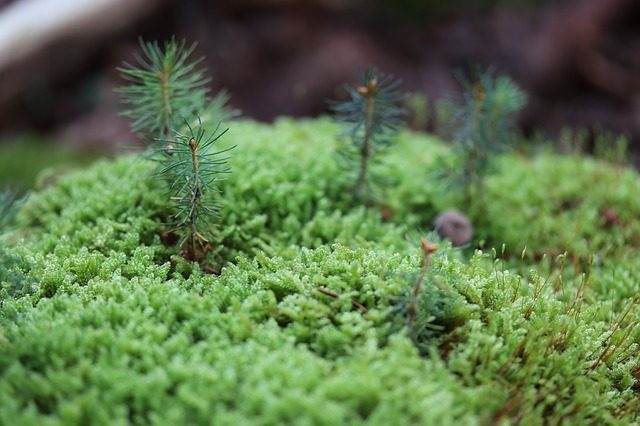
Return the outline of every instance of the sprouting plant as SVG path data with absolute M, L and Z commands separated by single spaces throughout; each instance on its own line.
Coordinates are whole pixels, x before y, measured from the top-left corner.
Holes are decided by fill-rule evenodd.
M 370 198 L 367 192 L 370 183 L 367 176 L 371 174 L 370 166 L 379 152 L 386 146 L 390 144 L 392 136 L 397 132 L 405 112 L 400 103 L 406 96 L 398 90 L 401 82 L 391 76 L 380 73 L 374 68 L 365 70 L 362 85 L 357 87 L 345 86 L 350 99 L 342 102 L 330 101 L 330 105 L 335 114 L 338 121 L 347 124 L 351 143 L 341 148 L 339 154 L 347 171 L 357 170 L 356 184 L 354 190 L 354 200 L 359 202 Z
M 22 203 L 22 200 L 19 200 L 17 195 L 14 191 L 8 190 L 0 191 L 0 233 L 6 230 L 8 226 L 13 219 Z
M 161 46 L 156 42 L 150 43 L 141 41 L 142 55 L 136 55 L 137 66 L 126 64 L 120 68 L 123 77 L 131 83 L 119 90 L 127 107 L 123 114 L 132 120 L 132 129 L 150 141 L 154 158 L 159 164 L 157 175 L 166 182 L 173 211 L 170 230 L 178 233 L 181 253 L 185 258 L 200 262 L 212 248 L 212 238 L 218 211 L 214 196 L 218 190 L 216 183 L 230 170 L 224 166 L 228 159 L 220 155 L 232 148 L 217 150 L 214 145 L 226 131 L 219 132 L 222 120 L 229 118 L 235 113 L 226 106 L 228 96 L 223 91 L 211 100 L 207 94 L 205 70 L 198 67 L 202 59 L 190 61 L 190 57 L 196 46 L 185 47 L 185 41 L 177 42 L 173 39 Z
M 157 42 L 146 42 L 139 40 L 142 53 L 135 56 L 137 65 L 125 63 L 119 69 L 123 77 L 130 84 L 118 89 L 124 103 L 127 107 L 122 114 L 132 120 L 132 129 L 146 139 L 157 138 L 169 139 L 173 129 L 180 127 L 185 119 L 197 115 L 215 123 L 223 121 L 236 114 L 226 106 L 228 95 L 222 91 L 214 99 L 209 98 L 207 84 L 210 80 L 205 77 L 205 69 L 198 67 L 204 58 L 189 61 L 191 56 L 197 45 L 196 42 L 187 48 L 185 42 L 172 39 L 162 46 Z
M 408 336 L 421 353 L 426 353 L 432 340 L 450 329 L 462 321 L 467 316 L 466 305 L 459 294 L 441 285 L 438 280 L 438 275 L 445 272 L 438 270 L 434 270 L 432 266 L 434 254 L 438 253 L 438 245 L 426 239 L 421 239 L 422 264 L 418 274 L 407 277 L 408 286 L 393 305 L 392 312 L 403 320 L 401 322 L 406 328 Z M 440 249 L 440 255 L 447 256 L 446 249 Z
M 217 216 L 220 208 L 212 196 L 219 190 L 216 185 L 223 175 L 229 173 L 230 169 L 224 166 L 230 157 L 221 156 L 235 147 L 217 149 L 216 143 L 228 130 L 219 131 L 219 125 L 212 132 L 208 132 L 199 119 L 195 129 L 187 122 L 188 135 L 177 132 L 171 140 L 158 139 L 153 145 L 154 157 L 160 164 L 158 174 L 167 182 L 169 194 L 175 209 L 173 216 L 173 229 L 180 234 L 179 246 L 184 257 L 191 260 L 200 261 L 210 249 Z
M 0 300 L 3 298 L 6 292 L 11 295 L 14 295 L 24 287 L 26 277 L 23 269 L 27 269 L 24 260 L 8 249 L 1 239 L 3 233 L 7 231 L 17 212 L 25 199 L 18 197 L 16 193 L 10 190 L 0 191 Z
M 423 261 L 420 271 L 413 287 L 406 297 L 406 315 L 408 331 L 410 337 L 414 342 L 419 344 L 423 339 L 425 332 L 439 331 L 443 328 L 432 323 L 435 318 L 431 315 L 425 315 L 426 311 L 422 306 L 425 283 L 424 283 L 426 276 L 431 264 L 431 256 L 437 249 L 437 245 L 431 243 L 424 238 L 421 242 L 421 246 L 423 254 Z
M 455 145 L 455 164 L 449 174 L 454 178 L 453 182 L 463 187 L 466 206 L 471 207 L 474 200 L 481 195 L 485 176 L 489 173 L 493 165 L 495 155 L 505 150 L 513 140 L 516 115 L 526 105 L 527 95 L 507 76 L 496 76 L 489 71 L 478 75 L 474 80 L 461 79 L 463 86 L 463 94 L 456 104 L 453 118 L 453 137 Z

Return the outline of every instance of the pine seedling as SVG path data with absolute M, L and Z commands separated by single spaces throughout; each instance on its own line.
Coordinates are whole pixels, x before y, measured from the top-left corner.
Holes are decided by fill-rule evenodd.
M 140 40 L 141 55 L 136 53 L 137 66 L 126 63 L 118 69 L 122 75 L 130 84 L 119 89 L 124 104 L 129 106 L 121 113 L 132 121 L 132 130 L 145 137 L 169 138 L 172 129 L 176 128 L 183 118 L 192 116 L 203 109 L 207 90 L 205 86 L 208 82 L 198 65 L 202 59 L 187 63 L 196 46 L 196 43 L 187 48 L 184 41 L 176 42 L 173 38 L 161 47 L 158 42 L 145 42 Z
M 4 298 L 6 294 L 13 295 L 24 288 L 26 280 L 24 270 L 28 269 L 23 259 L 11 252 L 0 239 L 0 301 Z M 0 237 L 8 230 L 17 212 L 26 199 L 24 198 L 19 198 L 16 193 L 10 190 L 4 190 L 0 192 Z
M 157 176 L 166 182 L 169 199 L 172 205 L 171 230 L 179 235 L 180 253 L 187 259 L 200 262 L 212 248 L 212 239 L 219 209 L 214 199 L 218 181 L 230 170 L 224 166 L 229 158 L 221 155 L 232 148 L 217 150 L 216 143 L 227 130 L 219 132 L 221 121 L 232 117 L 236 113 L 225 106 L 229 96 L 223 91 L 211 100 L 208 96 L 207 80 L 204 69 L 197 67 L 203 59 L 189 60 L 197 44 L 186 47 L 185 41 L 177 42 L 173 39 L 161 46 L 156 42 L 140 42 L 142 54 L 136 56 L 137 65 L 124 64 L 119 70 L 130 84 L 119 89 L 124 102 L 128 107 L 122 114 L 132 120 L 132 129 L 141 136 L 150 140 L 153 159 L 159 163 Z M 202 118 L 209 122 L 216 122 L 216 127 L 212 133 L 209 129 L 214 128 L 203 124 Z
M 421 239 L 422 264 L 419 273 L 407 277 L 408 286 L 392 306 L 392 312 L 401 318 L 401 323 L 406 328 L 407 334 L 418 350 L 423 354 L 428 353 L 430 346 L 434 339 L 442 335 L 464 321 L 469 314 L 465 303 L 461 296 L 452 290 L 441 285 L 438 279 L 447 273 L 433 264 L 433 256 L 447 256 L 448 248 L 438 250 L 438 245 L 433 243 L 426 239 Z
M 391 76 L 380 73 L 375 69 L 370 69 L 365 70 L 362 85 L 355 87 L 345 86 L 350 99 L 342 102 L 332 101 L 328 102 L 335 114 L 336 120 L 347 125 L 347 132 L 351 143 L 344 146 L 338 152 L 345 168 L 349 172 L 356 170 L 357 174 L 353 197 L 356 202 L 367 202 L 371 198 L 368 192 L 370 185 L 371 165 L 385 147 L 389 145 L 394 134 L 396 134 L 405 114 L 404 109 L 400 106 L 405 97 L 398 89 L 401 82 Z
M 220 209 L 213 197 L 218 190 L 217 183 L 231 170 L 225 166 L 230 157 L 223 155 L 235 147 L 218 149 L 216 143 L 229 129 L 221 131 L 219 125 L 210 133 L 199 119 L 195 128 L 185 121 L 188 131 L 187 135 L 176 131 L 172 140 L 159 139 L 151 146 L 159 163 L 158 175 L 166 181 L 169 195 L 175 209 L 172 219 L 172 227 L 180 236 L 179 244 L 183 257 L 195 261 L 200 261 L 210 251 L 214 234 L 215 224 Z
M 419 347 L 434 334 L 439 331 L 442 331 L 443 327 L 434 324 L 435 317 L 423 306 L 424 302 L 433 303 L 433 299 L 426 302 L 424 295 L 425 291 L 425 280 L 431 264 L 431 256 L 437 251 L 437 246 L 424 238 L 421 243 L 423 258 L 422 266 L 414 285 L 410 292 L 405 296 L 406 312 L 406 318 L 408 334 L 412 341 Z
M 187 48 L 184 40 L 179 42 L 173 39 L 161 46 L 158 42 L 146 42 L 139 40 L 142 53 L 135 56 L 137 64 L 124 63 L 122 67 L 118 68 L 122 76 L 130 84 L 116 90 L 121 94 L 123 103 L 128 107 L 121 114 L 130 119 L 132 130 L 147 140 L 154 138 L 170 139 L 173 130 L 182 126 L 183 120 L 197 115 L 215 123 L 231 118 L 237 112 L 227 107 L 228 95 L 223 91 L 213 98 L 209 98 L 207 85 L 209 81 L 205 76 L 205 69 L 199 67 L 204 58 L 191 60 L 191 56 L 197 45 L 196 42 Z
M 15 216 L 19 208 L 22 204 L 24 200 L 19 199 L 16 193 L 10 190 L 4 190 L 0 192 L 0 233 L 6 231 L 9 225 Z
M 453 137 L 455 145 L 455 167 L 447 174 L 454 178 L 452 182 L 463 187 L 466 207 L 471 207 L 475 198 L 482 194 L 484 179 L 492 169 L 496 154 L 503 152 L 514 140 L 514 130 L 517 113 L 526 105 L 527 95 L 507 76 L 495 76 L 489 71 L 481 74 L 473 80 L 462 79 L 463 89 L 462 97 L 456 104 L 454 115 L 452 119 L 454 128 Z

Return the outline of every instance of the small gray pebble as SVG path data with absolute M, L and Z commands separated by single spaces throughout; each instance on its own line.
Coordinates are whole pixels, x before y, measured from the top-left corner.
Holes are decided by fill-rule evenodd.
M 449 211 L 446 211 L 437 216 L 434 222 L 435 229 L 441 237 L 445 238 L 451 241 L 454 246 L 459 246 L 467 244 L 473 239 L 473 226 L 467 217 L 463 214 L 454 210 Z

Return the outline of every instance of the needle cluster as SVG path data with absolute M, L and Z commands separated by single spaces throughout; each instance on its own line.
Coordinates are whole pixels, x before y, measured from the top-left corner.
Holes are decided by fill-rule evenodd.
M 365 71 L 361 85 L 354 87 L 349 85 L 345 86 L 349 99 L 342 102 L 330 101 L 330 105 L 335 114 L 336 120 L 346 125 L 349 138 L 351 143 L 344 146 L 339 150 L 339 154 L 347 171 L 357 171 L 356 183 L 354 189 L 354 200 L 358 202 L 368 201 L 371 182 L 368 178 L 371 173 L 371 164 L 383 148 L 389 145 L 393 136 L 399 129 L 405 112 L 399 104 L 406 96 L 398 90 L 401 82 L 389 75 L 385 75 L 371 68 Z

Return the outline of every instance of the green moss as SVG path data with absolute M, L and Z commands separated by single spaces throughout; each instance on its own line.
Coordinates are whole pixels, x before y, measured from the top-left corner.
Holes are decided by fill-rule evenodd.
M 560 281 L 551 281 L 532 273 L 527 281 L 520 276 L 496 269 L 488 270 L 476 255 L 466 270 L 473 280 L 458 279 L 456 287 L 467 299 L 479 307 L 480 315 L 454 331 L 452 338 L 460 338 L 447 356 L 450 371 L 458 373 L 466 385 L 500 384 L 499 408 L 493 414 L 495 420 L 519 418 L 525 424 L 541 424 L 543 418 L 555 425 L 567 421 L 577 424 L 602 423 L 617 423 L 616 414 L 628 420 L 635 418 L 640 401 L 638 394 L 629 387 L 635 380 L 631 374 L 637 363 L 637 344 L 640 333 L 637 323 L 639 313 L 634 301 L 624 301 L 625 310 L 630 308 L 628 316 L 621 315 L 615 307 L 616 299 L 597 298 L 590 303 L 584 302 L 581 293 L 584 289 L 578 281 L 561 285 Z
M 1 415 L 6 420 L 53 413 L 61 422 L 135 421 L 184 422 L 235 421 L 275 424 L 286 420 L 317 423 L 358 422 L 371 418 L 383 424 L 402 413 L 406 421 L 473 419 L 478 413 L 454 407 L 456 402 L 476 398 L 476 394 L 462 388 L 439 360 L 422 360 L 395 322 L 389 320 L 388 298 L 399 293 L 406 284 L 400 275 L 389 276 L 389 271 L 414 271 L 417 259 L 334 246 L 302 251 L 294 259 L 259 257 L 255 260 L 243 260 L 225 269 L 220 278 L 195 272 L 186 280 L 180 276 L 167 279 L 167 269 L 156 266 L 143 255 L 93 266 L 92 255 L 83 250 L 59 267 L 63 283 L 53 298 L 40 299 L 35 307 L 31 298 L 4 301 L 2 322 L 4 338 L 0 359 L 2 406 Z M 136 262 L 147 267 L 131 279 L 122 273 L 124 265 Z M 430 398 L 435 402 L 444 397 L 450 409 L 419 410 Z M 351 297 L 369 308 L 364 314 L 351 306 Z M 93 275 L 86 284 L 77 282 L 79 270 Z M 321 287 L 341 294 L 335 299 L 317 291 Z M 437 386 L 430 379 L 432 373 L 441 376 Z M 325 412 L 327 406 L 336 407 L 331 414 Z
M 498 248 L 505 241 L 513 254 L 526 245 L 530 251 L 569 250 L 581 256 L 593 250 L 605 255 L 595 261 L 586 284 L 552 270 L 548 280 L 534 270 L 516 273 L 487 255 L 477 254 L 466 260 L 463 252 L 441 249 L 434 258 L 427 284 L 427 316 L 443 328 L 418 349 L 407 335 L 405 318 L 397 313 L 398 303 L 414 283 L 420 264 L 416 227 L 426 228 L 438 210 L 456 205 L 456 194 L 444 194 L 432 180 L 436 156 L 448 149 L 432 138 L 408 133 L 400 136 L 383 168 L 394 181 L 387 198 L 394 217 L 385 221 L 378 210 L 351 207 L 349 182 L 340 177 L 332 152 L 336 128 L 326 120 L 306 121 L 281 120 L 270 126 L 243 121 L 234 125 L 226 143 L 239 145 L 232 163 L 234 174 L 222 184 L 220 254 L 228 262 L 219 275 L 207 274 L 176 256 L 176 248 L 163 243 L 169 208 L 161 185 L 152 179 L 153 164 L 135 155 L 97 163 L 88 170 L 65 175 L 56 185 L 33 195 L 18 215 L 19 229 L 8 237 L 17 242 L 12 252 L 29 265 L 30 291 L 12 298 L 5 292 L 0 309 L 0 424 L 476 424 L 520 422 L 524 424 L 630 424 L 636 421 L 640 400 L 638 380 L 639 309 L 632 304 L 638 285 L 633 218 L 639 208 L 634 196 L 638 175 L 577 157 L 554 158 L 546 154 L 532 160 L 506 156 L 497 174 L 487 182 L 489 216 L 477 223 L 477 233 Z M 620 213 L 620 228 L 602 227 L 595 212 L 610 205 Z M 571 225 L 572 234 L 545 216 L 558 211 L 558 221 Z
M 640 177 L 632 170 L 613 167 L 601 162 L 581 157 L 545 154 L 531 160 L 510 157 L 503 161 L 501 172 L 488 183 L 486 228 L 481 233 L 496 244 L 505 243 L 510 251 L 517 253 L 525 249 L 539 255 L 543 253 L 559 254 L 566 251 L 573 255 L 585 257 L 593 253 L 605 256 L 614 254 L 621 249 L 640 248 L 640 223 L 637 219 L 640 215 Z M 612 208 L 619 216 L 619 223 L 607 225 L 604 212 Z
M 352 183 L 342 176 L 333 152 L 336 127 L 327 120 L 297 122 L 283 118 L 271 128 L 250 121 L 236 124 L 224 142 L 229 145 L 239 144 L 231 163 L 235 175 L 222 183 L 221 243 L 227 259 L 256 249 L 271 250 L 275 243 L 313 247 L 336 241 L 351 245 L 354 237 L 379 241 L 390 227 L 395 227 L 398 236 L 414 229 L 429 229 L 436 214 L 446 208 L 459 207 L 460 199 L 435 178 L 437 164 L 435 158 L 447 154 L 447 147 L 430 137 L 409 133 L 401 135 L 390 151 L 381 171 L 393 183 L 385 199 L 393 215 L 391 223 L 380 228 L 377 211 L 351 209 L 348 192 Z M 634 194 L 640 193 L 640 178 L 635 172 L 579 157 L 562 157 L 546 153 L 532 159 L 510 155 L 504 157 L 497 171 L 488 181 L 482 212 L 474 212 L 477 236 L 498 248 L 504 243 L 508 252 L 519 255 L 526 246 L 528 252 L 558 254 L 566 251 L 581 256 L 596 252 L 603 255 L 628 246 L 637 247 L 640 243 L 640 225 L 633 219 L 640 214 L 640 202 Z M 29 226 L 48 222 L 47 215 L 53 215 L 56 229 L 55 237 L 82 234 L 83 221 L 110 218 L 119 224 L 134 220 L 146 220 L 146 230 L 141 237 L 149 239 L 153 220 L 159 230 L 167 214 L 160 185 L 151 179 L 152 165 L 137 156 L 117 160 L 117 167 L 104 162 L 89 171 L 62 180 L 59 185 L 39 195 L 29 208 Z M 57 214 L 71 198 L 88 196 L 95 201 L 84 205 L 82 213 L 71 205 L 58 219 Z M 602 215 L 606 208 L 612 208 L 620 214 L 620 224 L 607 227 Z M 98 238 L 100 242 L 121 244 L 115 228 L 112 234 Z M 394 238 L 397 246 L 403 238 Z M 93 186 L 97 178 L 100 187 Z

